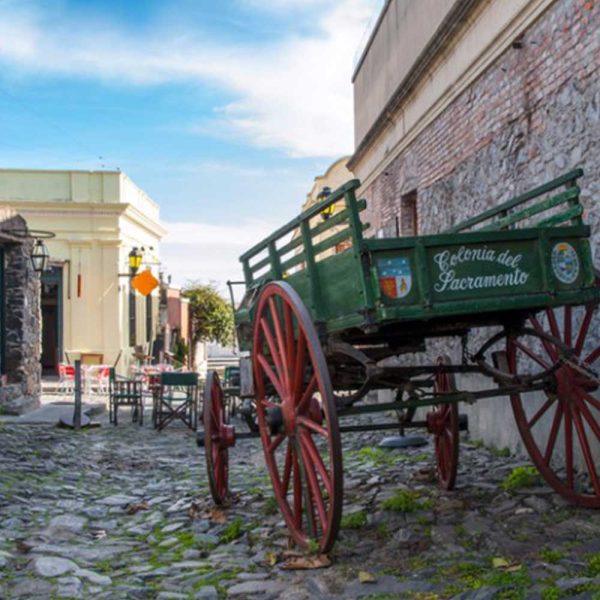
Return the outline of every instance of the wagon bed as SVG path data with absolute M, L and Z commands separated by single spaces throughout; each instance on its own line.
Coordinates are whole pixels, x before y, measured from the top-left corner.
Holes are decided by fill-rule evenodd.
M 369 227 L 361 221 L 360 215 L 367 203 L 354 197 L 360 182 L 352 180 L 241 256 L 248 294 L 236 314 L 241 343 L 247 348 L 255 292 L 268 281 L 286 280 L 302 298 L 321 335 L 335 334 L 348 341 L 378 340 L 381 330 L 408 331 L 414 338 L 414 329 L 392 326 L 416 320 L 423 334 L 434 334 L 443 324 L 439 320 L 456 323 L 456 317 L 464 315 L 482 324 L 503 322 L 507 311 L 523 311 L 540 307 L 582 303 L 599 298 L 589 245 L 590 228 L 582 223 L 583 209 L 579 202 L 580 188 L 575 184 L 583 171 L 576 170 L 436 235 L 382 239 L 364 238 L 363 231 Z M 334 216 L 322 221 L 329 208 L 341 204 L 345 205 Z M 294 234 L 292 241 L 284 240 Z

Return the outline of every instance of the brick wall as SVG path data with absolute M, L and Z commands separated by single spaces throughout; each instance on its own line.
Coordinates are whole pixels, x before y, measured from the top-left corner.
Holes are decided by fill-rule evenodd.
M 527 31 L 520 43 L 521 47 L 508 49 L 494 65 L 470 87 L 404 152 L 363 192 L 369 203 L 369 220 L 375 229 L 391 230 L 400 211 L 400 197 L 414 189 L 418 189 L 419 231 L 423 233 L 437 232 L 449 225 L 577 166 L 583 166 L 587 174 L 583 182 L 583 200 L 590 208 L 592 195 L 600 199 L 600 50 L 600 1 L 559 0 Z
M 418 196 L 418 229 L 421 234 L 435 233 L 576 167 L 583 167 L 586 175 L 579 182 L 586 211 L 584 218 L 592 226 L 595 261 L 600 268 L 600 1 L 557 0 L 525 34 L 515 47 L 510 48 L 361 193 L 368 200 L 367 219 L 372 225 L 371 234 L 396 235 L 396 218 L 401 212 L 401 197 L 416 188 Z M 469 413 L 472 435 L 495 445 L 522 450 L 508 401 L 497 399 L 478 403 L 477 410 L 465 406 L 460 411 Z M 436 354 L 449 353 L 455 361 L 461 357 L 457 339 L 429 343 L 429 356 L 410 356 L 403 359 L 412 363 L 428 361 Z M 489 387 L 489 380 L 458 381 L 462 388 Z

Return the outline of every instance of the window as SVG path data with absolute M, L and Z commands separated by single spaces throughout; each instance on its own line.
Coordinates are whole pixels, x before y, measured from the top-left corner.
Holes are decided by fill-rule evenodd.
M 153 337 L 152 324 L 152 307 L 153 309 L 152 295 L 148 294 L 146 297 L 146 340 L 148 343 L 152 342 Z
M 416 236 L 418 233 L 417 198 L 417 191 L 415 190 L 401 196 L 400 209 L 400 234 L 403 236 Z
M 129 293 L 129 345 L 133 347 L 136 345 L 137 311 L 136 293 L 134 288 L 130 286 Z

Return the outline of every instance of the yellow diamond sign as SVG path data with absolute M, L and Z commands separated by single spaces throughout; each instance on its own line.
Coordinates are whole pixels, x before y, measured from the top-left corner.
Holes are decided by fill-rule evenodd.
M 153 276 L 150 270 L 147 270 L 134 277 L 131 281 L 131 286 L 144 296 L 148 295 L 159 285 L 159 281 Z

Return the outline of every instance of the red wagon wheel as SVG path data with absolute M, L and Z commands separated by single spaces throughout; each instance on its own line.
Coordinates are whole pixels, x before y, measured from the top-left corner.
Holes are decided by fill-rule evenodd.
M 434 440 L 439 486 L 446 490 L 454 490 L 457 472 L 459 456 L 459 416 L 457 403 L 435 405 L 432 410 L 427 413 L 427 423 L 429 432 L 434 435 Z M 454 374 L 441 370 L 435 375 L 434 388 L 435 394 L 456 393 L 456 388 Z M 449 358 L 445 356 L 438 359 L 438 364 L 443 365 L 450 364 Z
M 585 306 L 546 309 L 545 313 L 529 316 L 529 323 L 539 336 L 507 336 L 507 359 L 509 371 L 513 374 L 542 371 L 558 364 L 551 378 L 550 387 L 544 394 L 526 393 L 511 395 L 511 403 L 519 431 L 532 460 L 547 483 L 568 500 L 577 505 L 589 507 L 600 507 L 600 478 L 595 460 L 600 456 L 600 402 L 599 396 L 600 350 L 598 339 L 598 304 L 590 304 Z
M 204 443 L 209 485 L 214 502 L 219 505 L 224 503 L 229 494 L 228 481 L 228 449 L 235 444 L 235 428 L 226 423 L 226 415 L 224 397 L 219 378 L 215 371 L 210 371 L 207 376 L 204 392 L 203 420 L 204 428 Z
M 343 469 L 338 421 L 328 368 L 313 322 L 301 299 L 291 286 L 284 282 L 274 282 L 265 286 L 261 293 L 254 320 L 253 361 L 258 422 L 265 458 L 278 504 L 292 537 L 299 546 L 306 547 L 317 541 L 321 552 L 329 551 L 336 539 L 341 518 Z

